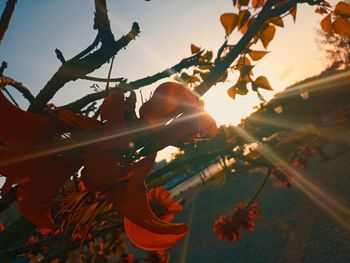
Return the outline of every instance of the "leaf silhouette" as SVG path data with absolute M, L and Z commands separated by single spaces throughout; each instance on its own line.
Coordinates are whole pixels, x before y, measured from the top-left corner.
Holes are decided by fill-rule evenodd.
M 264 76 L 259 76 L 254 82 L 254 86 L 255 84 L 257 88 L 260 88 L 268 90 L 273 90 L 273 89 L 270 84 L 266 77 Z
M 345 36 L 350 37 L 350 24 L 348 20 L 341 17 L 337 17 L 333 23 L 332 25 L 333 27 L 334 32 L 340 35 L 340 36 L 347 37 Z
M 270 43 L 274 36 L 276 31 L 275 26 L 271 25 L 268 25 L 266 29 L 261 33 L 260 38 L 261 41 L 265 49 L 266 49 L 269 43 Z
M 296 5 L 290 9 L 290 14 L 292 17 L 295 24 L 297 12 L 297 6 Z
M 233 30 L 237 25 L 238 19 L 238 15 L 233 13 L 225 13 L 220 16 L 221 25 L 222 24 L 225 30 L 227 36 L 231 34 Z
M 250 16 L 250 12 L 247 10 L 241 10 L 238 16 L 238 26 L 239 30 L 241 28 L 247 23 Z
M 268 20 L 268 22 L 269 22 L 275 25 L 283 28 L 284 27 L 284 23 L 282 18 L 279 16 L 275 16 L 277 17 L 274 17 Z
M 250 0 L 238 0 L 238 1 L 241 6 L 247 6 L 248 5 Z
M 340 2 L 335 6 L 334 13 L 335 15 L 339 15 L 343 17 L 344 18 L 350 18 L 350 5 L 344 2 Z
M 255 10 L 260 7 L 264 5 L 265 1 L 266 0 L 252 0 L 252 6 L 254 10 Z
M 260 51 L 250 50 L 249 53 L 248 53 L 251 58 L 255 61 L 262 59 L 265 55 L 269 53 L 268 51 Z
M 331 14 L 329 14 L 321 20 L 320 24 L 323 31 L 331 35 L 333 34 L 333 29 L 331 21 Z
M 191 44 L 190 48 L 191 46 L 191 53 L 194 54 L 200 52 L 201 48 L 193 44 Z

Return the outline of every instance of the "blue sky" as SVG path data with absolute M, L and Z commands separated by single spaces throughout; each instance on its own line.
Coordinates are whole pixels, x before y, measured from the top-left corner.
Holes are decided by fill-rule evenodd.
M 124 77 L 133 80 L 153 74 L 177 63 L 182 58 L 190 55 L 190 43 L 216 51 L 224 39 L 224 31 L 219 21 L 220 14 L 234 11 L 231 0 L 181 0 L 165 1 L 155 0 L 148 2 L 140 0 L 107 0 L 112 29 L 117 39 L 128 31 L 135 20 L 141 27 L 141 35 L 117 55 L 112 77 Z M 92 28 L 94 7 L 93 0 L 34 0 L 19 0 L 9 29 L 0 47 L 0 59 L 5 60 L 10 64 L 5 74 L 23 83 L 36 95 L 60 65 L 54 53 L 55 48 L 59 48 L 68 60 L 92 42 L 96 33 Z M 314 13 L 314 7 L 310 8 L 306 5 L 299 5 L 297 23 L 293 23 L 291 17 L 284 18 L 286 28 L 282 29 L 278 28 L 275 38 L 267 49 L 271 51 L 255 68 L 255 75 L 267 75 L 276 92 L 306 77 L 319 73 L 325 66 L 325 61 L 315 42 L 315 30 L 321 17 Z M 226 91 L 235 81 L 218 85 L 206 97 L 207 110 L 217 118 L 219 123 L 237 123 L 241 117 L 248 114 L 253 106 L 259 102 L 255 94 L 232 101 L 226 96 Z M 53 102 L 59 105 L 72 101 L 93 90 L 88 87 L 93 83 L 86 81 L 69 82 L 55 97 Z M 107 65 L 90 75 L 106 77 L 108 69 Z M 12 92 L 23 107 L 27 106 L 21 96 Z M 148 94 L 156 85 L 145 88 L 144 94 Z M 231 39 L 238 40 L 241 35 L 235 34 Z M 1 1 L 0 7 L 2 10 L 6 1 Z M 271 98 L 273 92 L 263 94 Z M 256 49 L 263 48 L 258 45 Z

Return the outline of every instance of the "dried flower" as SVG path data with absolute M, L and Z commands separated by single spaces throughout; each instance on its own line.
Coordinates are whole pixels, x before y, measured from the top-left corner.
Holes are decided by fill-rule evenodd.
M 222 215 L 217 218 L 214 224 L 213 231 L 219 235 L 218 237 L 220 240 L 227 239 L 232 242 L 234 241 L 241 240 L 241 230 L 253 231 L 255 228 L 255 222 L 257 218 L 260 214 L 260 210 L 258 204 L 256 203 L 248 205 L 247 203 L 240 202 L 236 207 L 231 215 L 227 216 L 228 215 Z

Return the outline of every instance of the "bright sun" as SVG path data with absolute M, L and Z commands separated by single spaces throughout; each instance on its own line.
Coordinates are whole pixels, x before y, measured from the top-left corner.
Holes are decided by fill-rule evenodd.
M 260 103 L 258 98 L 256 94 L 252 93 L 245 96 L 237 96 L 235 100 L 232 100 L 227 94 L 228 85 L 217 85 L 216 87 L 208 91 L 208 92 L 203 98 L 205 105 L 205 109 L 208 113 L 212 115 L 216 121 L 218 126 L 227 124 L 231 124 L 235 125 L 239 124 L 240 120 L 245 117 L 249 115 L 252 111 L 254 106 L 258 105 Z
M 228 125 L 230 124 L 235 125 L 239 124 L 241 119 L 246 117 L 250 115 L 253 110 L 254 106 L 258 106 L 261 102 L 258 97 L 256 93 L 250 90 L 248 94 L 244 96 L 237 95 L 234 100 L 228 96 L 227 89 L 236 81 L 232 81 L 228 83 L 221 83 L 210 89 L 203 97 L 205 105 L 205 110 L 210 114 L 211 114 L 216 121 L 218 126 L 223 125 Z M 274 94 L 282 88 L 281 83 L 271 74 L 268 79 L 275 91 L 269 91 L 259 90 L 266 100 L 268 100 L 272 98 Z

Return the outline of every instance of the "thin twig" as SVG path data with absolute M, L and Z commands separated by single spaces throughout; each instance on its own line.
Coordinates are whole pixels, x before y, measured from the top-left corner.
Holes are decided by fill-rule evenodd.
M 170 76 L 192 66 L 200 65 L 199 58 L 203 51 L 190 57 L 183 59 L 177 64 L 172 67 L 148 77 L 142 78 L 138 80 L 128 83 L 124 84 L 129 87 L 129 89 L 137 89 L 151 84 L 159 80 Z M 104 90 L 93 94 L 89 94 L 79 99 L 74 102 L 67 104 L 61 107 L 62 108 L 69 109 L 76 112 L 80 110 L 90 103 L 96 100 L 103 99 L 107 95 Z M 126 79 L 117 79 L 121 82 Z
M 12 16 L 14 11 L 17 0 L 8 0 L 6 4 L 5 8 L 1 16 L 0 21 L 0 43 L 1 43 L 7 30 Z
M 34 97 L 30 91 L 29 90 L 29 89 L 24 86 L 23 85 L 23 84 L 11 78 L 6 76 L 0 75 L 0 87 L 4 87 L 7 85 L 11 86 L 21 93 L 29 102 L 30 103 L 32 103 L 34 101 Z
M 270 176 L 272 172 L 272 167 L 268 167 L 267 173 L 264 178 L 260 186 L 257 190 L 256 192 L 250 201 L 247 206 L 248 207 L 253 204 L 261 192 Z

